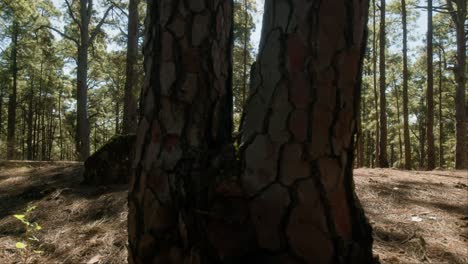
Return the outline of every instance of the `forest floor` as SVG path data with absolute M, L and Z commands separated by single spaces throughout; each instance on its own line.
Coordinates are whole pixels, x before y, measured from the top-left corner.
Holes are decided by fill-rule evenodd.
M 127 254 L 126 249 L 127 238 L 126 227 L 127 212 L 126 205 L 127 194 L 126 186 L 92 187 L 81 185 L 82 164 L 72 162 L 0 162 L 0 263 L 85 263 L 89 264 L 110 263 L 126 263 Z M 357 169 L 355 173 L 356 190 L 374 229 L 374 253 L 379 256 L 382 263 L 468 263 L 468 173 L 460 171 L 413 171 L 409 172 L 390 169 Z M 22 241 L 25 234 L 25 227 L 12 215 L 24 213 L 28 206 L 37 206 L 29 218 L 41 225 L 42 229 L 38 231 L 37 237 L 43 253 L 38 254 L 31 251 L 15 249 L 16 242 Z

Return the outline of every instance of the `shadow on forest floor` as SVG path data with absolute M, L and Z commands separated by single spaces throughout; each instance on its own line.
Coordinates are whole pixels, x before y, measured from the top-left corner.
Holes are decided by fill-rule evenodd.
M 404 171 L 389 169 L 357 169 L 355 173 L 356 189 L 374 229 L 374 250 L 383 263 L 468 263 L 468 176 L 466 172 L 458 171 L 436 171 L 432 172 Z
M 24 232 L 24 228 L 12 215 L 24 212 L 29 205 L 34 205 L 38 207 L 31 216 L 33 220 L 38 222 L 43 228 L 39 238 L 42 243 L 44 254 L 32 256 L 28 263 L 84 263 L 93 258 L 103 263 L 123 263 L 126 258 L 126 244 L 127 186 L 123 185 L 100 187 L 82 185 L 82 164 L 69 162 L 42 163 L 28 162 L 0 162 L 0 238 L 0 263 L 15 263 L 21 260 L 21 255 L 16 251 L 15 246 L 16 241 L 20 241 Z
M 105 187 L 81 186 L 82 163 L 28 163 L 19 162 L 7 164 L 0 162 L 0 263 L 20 263 L 21 256 L 14 246 L 24 233 L 24 227 L 11 215 L 23 212 L 28 205 L 32 204 L 38 206 L 32 218 L 44 227 L 39 237 L 43 245 L 44 254 L 33 256 L 28 263 L 85 263 L 91 260 L 96 260 L 100 263 L 125 263 L 127 256 L 127 186 L 121 185 Z M 374 251 L 383 263 L 468 263 L 468 174 L 458 171 L 410 172 L 387 169 L 357 169 L 355 173 L 356 190 L 366 211 L 374 230 Z

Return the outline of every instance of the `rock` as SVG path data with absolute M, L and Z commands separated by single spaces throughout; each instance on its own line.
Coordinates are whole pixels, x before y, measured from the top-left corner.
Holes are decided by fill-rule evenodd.
M 134 155 L 134 150 L 136 138 L 136 135 L 132 134 L 128 135 L 123 135 L 114 137 L 86 160 L 84 164 L 85 170 L 83 175 L 84 179 L 83 183 L 91 185 L 125 184 L 128 183 L 132 172 L 132 162 Z

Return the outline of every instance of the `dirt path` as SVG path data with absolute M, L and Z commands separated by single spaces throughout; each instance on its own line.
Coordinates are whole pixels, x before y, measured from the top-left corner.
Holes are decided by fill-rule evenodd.
M 27 263 L 87 263 L 91 264 L 106 263 L 126 263 L 127 254 L 126 249 L 127 238 L 126 227 L 127 210 L 126 203 L 127 194 L 126 186 L 96 187 L 80 185 L 82 165 L 78 163 L 63 162 L 55 163 L 19 162 L 0 162 L 0 263 L 23 263 L 24 258 L 15 247 L 15 243 L 21 240 L 25 228 L 11 215 L 22 213 L 28 205 L 34 205 L 38 207 L 32 214 L 33 221 L 37 221 L 43 228 L 38 237 L 42 245 L 43 254 L 32 254 Z M 374 228 L 375 252 L 383 263 L 468 263 L 468 173 L 459 171 L 407 172 L 392 170 L 359 169 L 354 172 L 357 192 Z

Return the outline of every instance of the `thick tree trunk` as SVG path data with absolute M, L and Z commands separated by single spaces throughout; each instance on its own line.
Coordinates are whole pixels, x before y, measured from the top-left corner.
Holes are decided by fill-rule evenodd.
M 241 152 L 244 159 L 241 181 L 247 196 L 251 199 L 249 205 L 258 245 L 267 252 L 282 252 L 286 255 L 282 263 L 297 259 L 307 263 L 368 263 L 372 260 L 370 227 L 366 224 L 352 186 L 353 136 L 355 132 L 359 106 L 361 70 L 365 42 L 364 29 L 366 25 L 367 1 L 347 3 L 340 1 L 324 1 L 319 5 L 303 2 L 266 1 L 262 37 L 256 70 L 253 74 L 252 95 L 246 108 L 246 115 L 242 130 Z M 345 245 L 358 244 L 360 248 L 353 257 L 347 253 L 349 249 L 340 246 L 344 240 Z
M 18 49 L 18 45 L 19 27 L 18 22 L 14 21 L 12 28 L 12 42 L 11 61 L 12 59 L 11 67 L 11 71 L 13 80 L 11 88 L 12 89 L 9 97 L 8 110 L 7 133 L 7 159 L 16 159 L 16 140 L 15 136 L 16 128 L 17 89 L 18 69 L 17 61 Z
M 404 166 L 406 170 L 410 170 L 412 168 L 411 149 L 410 137 L 409 128 L 409 121 L 408 98 L 408 68 L 407 45 L 407 21 L 406 2 L 405 0 L 401 0 L 402 14 L 403 36 L 403 110 L 404 132 L 404 147 L 405 161 Z
M 378 161 L 379 157 L 380 139 L 379 134 L 380 136 L 379 105 L 379 99 L 377 87 L 377 41 L 376 37 L 377 33 L 376 22 L 376 7 L 375 0 L 373 0 L 373 41 L 372 46 L 373 44 L 373 62 L 372 60 L 373 66 L 373 85 L 374 95 L 375 117 L 375 153 L 374 155 L 375 159 L 372 163 L 377 167 L 379 163 Z M 371 166 L 374 167 L 374 165 Z
M 385 15 L 386 5 L 385 0 L 381 0 L 380 10 L 381 18 L 380 22 L 379 45 L 379 67 L 380 105 L 380 127 L 379 160 L 378 166 L 386 169 L 389 165 L 388 163 L 387 152 L 387 124 L 386 89 L 386 72 L 385 63 L 386 41 L 386 34 Z
M 427 165 L 426 170 L 433 170 L 435 167 L 435 151 L 434 134 L 433 130 L 434 126 L 434 112 L 433 71 L 433 34 L 432 11 L 432 0 L 428 0 L 428 15 L 427 48 L 427 88 L 426 92 L 427 112 L 426 111 L 427 116 L 426 120 L 427 124 L 426 128 L 427 130 Z
M 371 230 L 353 190 L 352 169 L 353 153 L 360 92 L 360 76 L 364 50 L 367 3 L 361 0 L 348 5 L 341 1 L 325 1 L 317 6 L 305 2 L 267 1 L 260 50 L 244 121 L 240 147 L 240 172 L 232 155 L 232 106 L 230 57 L 231 41 L 232 1 L 210 1 L 186 1 L 155 1 L 148 2 L 148 11 L 145 54 L 146 80 L 143 95 L 142 115 L 137 134 L 136 173 L 130 183 L 129 206 L 129 263 L 373 263 Z
M 129 0 L 128 27 L 127 51 L 126 66 L 126 79 L 125 84 L 124 97 L 122 133 L 125 134 L 134 133 L 137 126 L 137 94 L 138 80 L 137 69 L 138 47 L 138 27 L 139 19 L 138 8 L 139 0 Z
M 466 0 L 447 0 L 448 7 L 456 28 L 457 50 L 457 64 L 455 76 L 457 84 L 455 100 L 456 124 L 456 145 L 455 168 L 458 169 L 468 169 L 467 129 L 467 112 L 465 95 L 466 97 L 466 38 L 465 25 L 467 10 Z M 454 2 L 457 6 L 456 11 L 453 6 Z
M 149 0 L 147 8 L 145 50 L 144 48 L 146 78 L 141 100 L 142 104 L 141 116 L 138 129 L 135 158 L 136 174 L 130 182 L 129 207 L 129 263 L 178 263 L 184 259 L 188 263 L 214 263 L 223 253 L 217 253 L 209 242 L 213 235 L 223 235 L 216 232 L 214 225 L 208 232 L 201 230 L 203 225 L 208 225 L 210 219 L 216 225 L 218 212 L 210 212 L 213 208 L 207 203 L 215 174 L 219 172 L 217 165 L 223 158 L 217 153 L 231 144 L 232 122 L 232 93 L 231 89 L 232 3 L 228 0 L 218 1 L 212 0 L 198 1 L 167 0 L 163 1 Z M 241 214 L 235 208 L 231 208 L 233 216 Z M 238 241 L 224 241 L 233 244 Z

